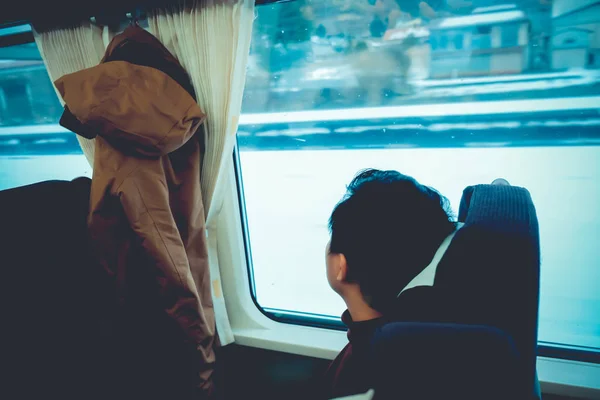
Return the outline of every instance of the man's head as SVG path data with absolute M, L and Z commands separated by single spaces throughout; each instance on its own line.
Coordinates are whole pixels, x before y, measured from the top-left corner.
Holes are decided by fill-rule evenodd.
M 411 177 L 403 175 L 396 171 L 385 171 L 370 169 L 359 173 L 348 186 L 346 195 L 334 208 L 329 221 L 331 238 L 327 248 L 327 275 L 330 286 L 348 302 L 359 296 L 372 308 L 381 313 L 385 313 L 401 290 L 429 264 L 440 244 L 455 228 L 448 200 L 433 189 L 422 185 Z

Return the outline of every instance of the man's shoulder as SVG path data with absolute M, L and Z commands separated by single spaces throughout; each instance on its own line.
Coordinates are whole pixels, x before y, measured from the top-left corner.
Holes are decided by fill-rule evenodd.
M 444 312 L 444 297 L 442 291 L 433 286 L 417 286 L 403 292 L 397 299 L 393 314 L 390 318 L 390 322 L 401 322 L 405 321 L 418 322 L 432 322 L 441 319 L 445 319 Z
M 334 400 L 369 400 L 373 399 L 374 395 L 374 390 L 370 388 L 367 392 L 343 397 L 339 397 Z
M 328 382 L 335 386 L 343 375 L 350 364 L 352 357 L 352 346 L 349 342 L 340 352 L 336 357 L 330 364 L 325 374 L 326 380 Z
M 356 346 L 349 342 L 330 365 L 326 373 L 325 380 L 328 387 L 326 391 L 329 398 L 341 397 L 366 392 L 369 388 L 369 384 L 370 380 L 367 378 L 368 370 L 367 360 L 360 356 L 361 352 L 356 352 Z

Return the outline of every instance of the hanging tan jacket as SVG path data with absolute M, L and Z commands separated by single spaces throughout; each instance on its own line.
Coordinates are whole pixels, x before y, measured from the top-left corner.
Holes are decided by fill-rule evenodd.
M 114 277 L 119 308 L 135 310 L 138 314 L 154 307 L 167 316 L 165 323 L 173 325 L 171 330 L 180 334 L 179 339 L 190 344 L 197 355 L 197 386 L 205 392 L 210 390 L 215 358 L 214 353 L 215 323 L 211 293 L 206 240 L 205 220 L 200 187 L 202 127 L 205 116 L 195 101 L 191 82 L 180 64 L 156 38 L 138 26 L 128 28 L 112 40 L 101 63 L 97 66 L 61 77 L 55 83 L 65 103 L 65 111 L 61 120 L 63 126 L 83 136 L 96 138 L 90 206 L 89 229 L 98 260 L 105 270 Z

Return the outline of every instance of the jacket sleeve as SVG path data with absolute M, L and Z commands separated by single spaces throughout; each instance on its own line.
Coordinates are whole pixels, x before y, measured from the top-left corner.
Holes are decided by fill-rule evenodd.
M 116 191 L 127 219 L 132 229 L 139 239 L 149 262 L 148 268 L 153 268 L 159 287 L 160 301 L 165 311 L 181 328 L 185 336 L 201 354 L 201 360 L 197 360 L 205 367 L 210 366 L 214 361 L 214 354 L 212 350 L 213 331 L 209 328 L 190 269 L 185 247 L 170 209 L 168 188 L 159 162 L 140 168 L 123 181 Z

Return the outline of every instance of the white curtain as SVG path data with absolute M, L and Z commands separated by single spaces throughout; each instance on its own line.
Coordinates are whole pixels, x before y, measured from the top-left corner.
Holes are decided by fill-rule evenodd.
M 82 25 L 74 27 L 55 29 L 50 31 L 40 32 L 33 30 L 35 41 L 45 64 L 48 73 L 52 82 L 64 75 L 97 65 L 100 61 L 104 54 L 106 46 L 103 40 L 103 29 L 90 23 L 83 23 Z M 76 136 L 89 163 L 93 165 L 95 141 Z M 59 100 L 63 103 L 61 96 L 57 93 Z
M 232 167 L 232 155 L 239 119 L 254 17 L 254 0 L 198 0 L 148 12 L 149 30 L 175 55 L 191 77 L 200 107 L 208 116 L 206 126 L 206 150 L 202 164 L 201 179 L 202 195 L 205 208 L 212 293 L 215 310 L 217 332 L 222 346 L 231 343 L 234 339 L 228 317 L 222 290 L 217 253 L 217 240 L 216 224 L 219 211 L 223 201 L 222 183 L 226 169 Z M 113 32 L 88 22 L 79 26 L 40 32 L 34 31 L 35 40 L 52 81 L 66 74 L 97 65 L 103 56 Z M 77 136 L 86 158 L 93 165 L 95 141 Z
M 198 0 L 168 8 L 155 10 L 148 15 L 149 31 L 157 37 L 177 58 L 190 75 L 195 89 L 199 105 L 207 115 L 206 132 L 206 151 L 202 165 L 201 184 L 207 225 L 209 261 L 218 337 L 223 346 L 234 341 L 223 296 L 217 254 L 217 241 L 216 222 L 223 200 L 223 185 L 227 167 L 232 168 L 232 156 L 240 113 L 254 17 L 254 0 Z

